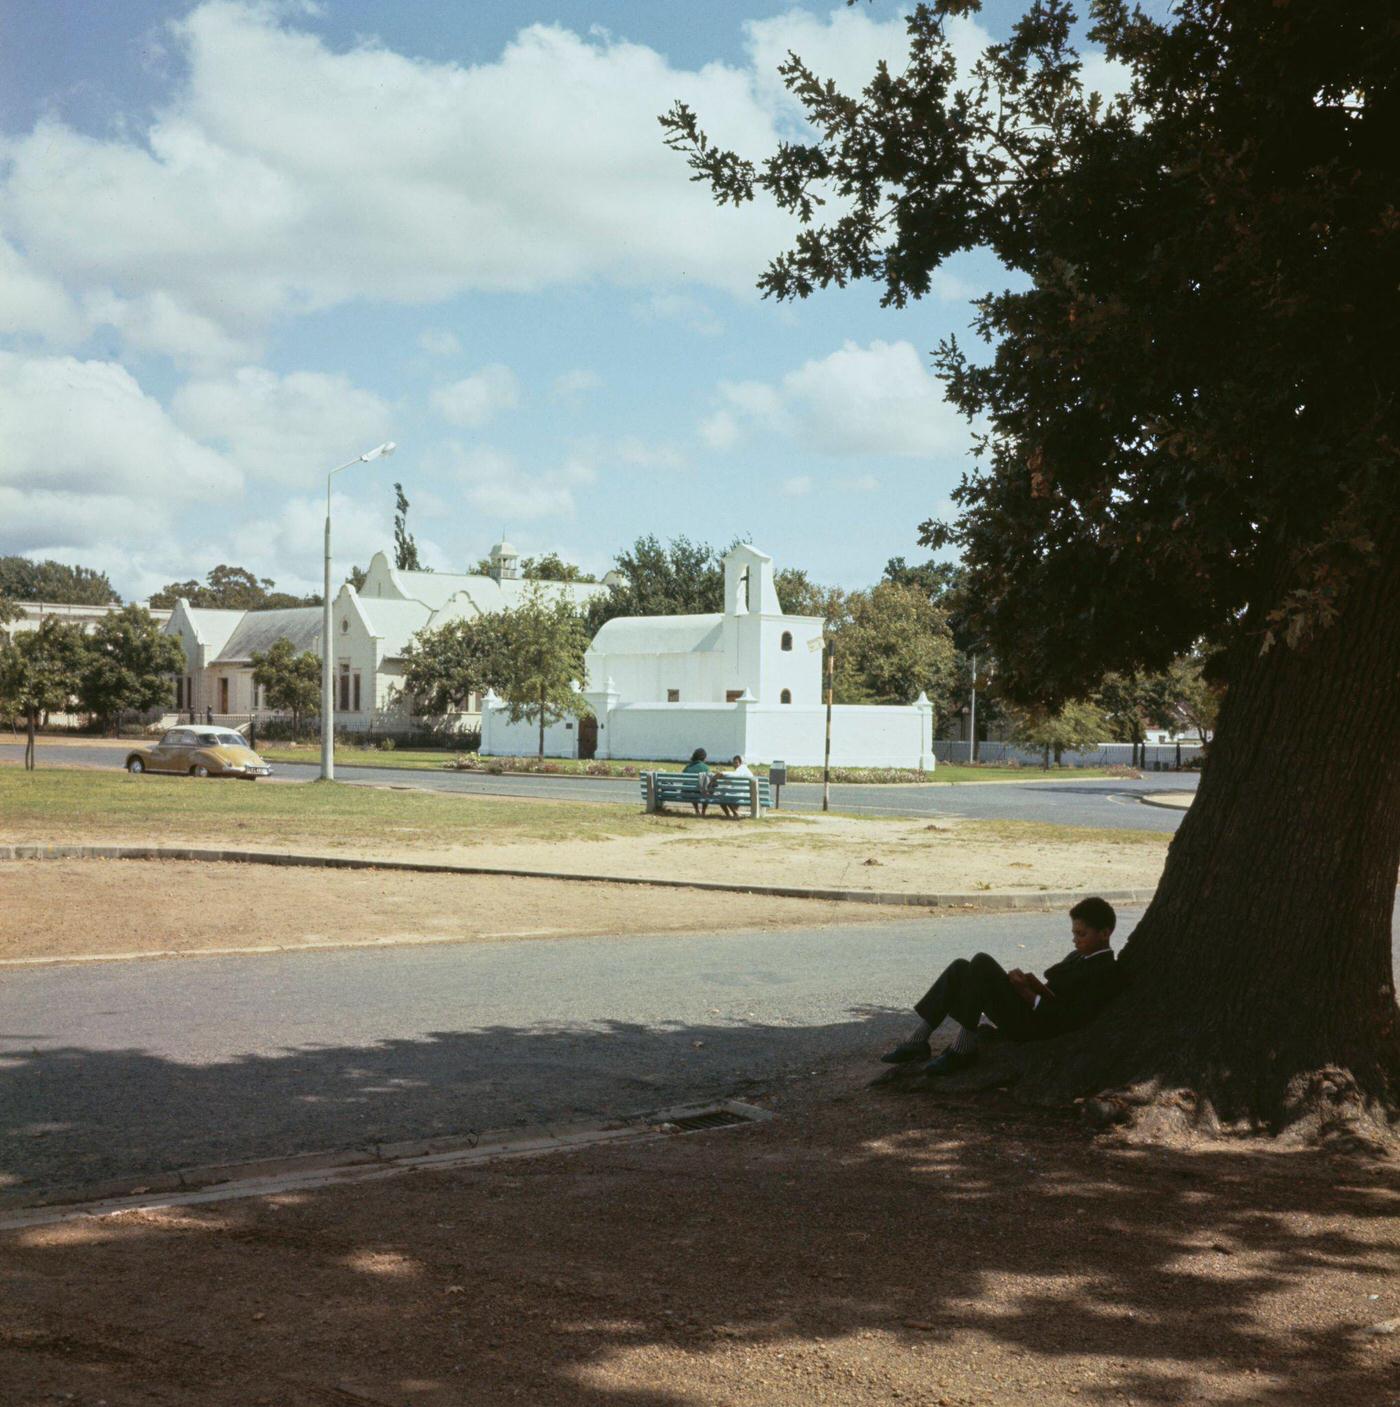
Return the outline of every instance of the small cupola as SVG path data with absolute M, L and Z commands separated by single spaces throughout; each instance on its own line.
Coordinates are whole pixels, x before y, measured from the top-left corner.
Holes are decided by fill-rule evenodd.
M 492 546 L 490 553 L 491 575 L 497 582 L 508 579 L 515 579 L 519 577 L 519 555 L 517 550 L 504 538 Z

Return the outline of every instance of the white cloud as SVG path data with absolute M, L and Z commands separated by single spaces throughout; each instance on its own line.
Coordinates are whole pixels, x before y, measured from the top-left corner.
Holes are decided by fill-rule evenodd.
M 698 428 L 699 437 L 707 447 L 719 451 L 728 450 L 738 443 L 741 436 L 739 424 L 733 415 L 725 410 L 719 410 L 701 421 Z
M 58 281 L 36 271 L 18 250 L 0 238 L 0 333 L 31 335 L 58 346 L 75 345 L 86 333 L 86 323 L 73 301 Z
M 77 547 L 114 540 L 136 544 L 161 538 L 178 510 L 193 503 L 221 503 L 241 491 L 241 475 L 226 459 L 183 432 L 122 366 L 67 357 L 27 357 L 0 351 L 0 422 L 5 428 L 0 463 L 0 551 L 35 551 L 37 543 L 53 548 Z
M 851 477 L 842 481 L 842 487 L 854 492 L 867 493 L 877 492 L 880 488 L 880 480 L 875 476 L 869 473 Z
M 679 278 L 750 295 L 754 273 L 792 228 L 785 217 L 764 207 L 721 212 L 658 139 L 655 116 L 679 97 L 706 114 L 717 140 L 756 152 L 772 149 L 778 131 L 747 70 L 715 62 L 696 72 L 679 69 L 648 47 L 542 24 L 523 28 L 495 60 L 469 67 L 406 57 L 368 38 L 346 52 L 330 50 L 303 20 L 255 0 L 207 0 L 170 28 L 184 59 L 177 85 L 149 125 L 99 140 L 47 116 L 28 134 L 1 140 L 0 226 L 27 254 L 35 280 L 59 284 L 75 297 L 106 293 L 125 304 L 163 293 L 168 319 L 213 321 L 243 344 L 281 316 L 362 298 L 422 303 L 477 289 L 531 291 L 594 277 L 629 285 Z
M 489 446 L 465 447 L 455 443 L 448 452 L 456 462 L 456 476 L 465 485 L 468 502 L 481 513 L 496 520 L 507 532 L 512 523 L 556 516 L 572 516 L 576 507 L 574 490 L 595 483 L 596 475 L 592 467 L 581 459 L 573 458 L 556 470 L 530 471 L 522 468 L 513 456 Z
M 492 364 L 457 382 L 436 388 L 432 394 L 432 403 L 443 419 L 456 426 L 467 428 L 480 428 L 500 414 L 518 406 L 521 396 L 519 381 L 510 368 L 500 364 Z
M 786 496 L 797 497 L 804 496 L 810 492 L 813 486 L 813 479 L 807 475 L 796 475 L 783 480 L 782 491 Z
M 565 372 L 556 377 L 552 385 L 551 392 L 554 398 L 569 401 L 578 401 L 586 395 L 601 388 L 604 384 L 602 378 L 594 371 L 583 368 L 576 368 Z
M 698 335 L 710 337 L 722 334 L 725 329 L 724 323 L 703 300 L 689 294 L 667 293 L 654 293 L 646 300 L 634 305 L 633 314 L 643 321 L 674 321 Z
M 967 425 L 944 397 L 941 386 L 911 343 L 875 341 L 864 347 L 848 340 L 839 350 L 786 374 L 777 385 L 754 381 L 718 384 L 717 395 L 726 407 L 701 426 L 702 437 L 715 448 L 715 440 L 737 440 L 740 427 L 787 436 L 812 453 L 836 456 L 898 456 L 927 458 L 955 452 L 967 444 Z M 856 481 L 847 487 L 873 488 Z
M 452 331 L 438 329 L 428 329 L 419 334 L 418 344 L 422 350 L 433 356 L 446 358 L 460 355 L 462 351 L 460 340 Z
M 282 376 L 264 368 L 244 367 L 230 377 L 190 381 L 176 392 L 171 404 L 171 416 L 194 437 L 224 445 L 230 457 L 249 477 L 292 486 L 317 483 L 335 466 L 391 437 L 393 413 L 388 403 L 372 392 L 355 386 L 345 376 L 311 372 L 295 372 Z
M 634 467 L 676 470 L 685 467 L 686 457 L 676 446 L 662 442 L 647 442 L 636 436 L 625 436 L 618 443 L 614 452 L 615 457 L 619 462 Z

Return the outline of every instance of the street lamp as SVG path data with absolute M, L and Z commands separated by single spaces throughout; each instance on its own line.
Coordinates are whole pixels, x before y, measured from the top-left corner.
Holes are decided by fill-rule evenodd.
M 331 504 L 332 481 L 335 475 L 356 464 L 370 462 L 393 453 L 396 447 L 395 442 L 387 442 L 328 472 L 327 478 L 327 504 L 324 541 L 324 586 L 322 642 L 322 733 L 321 780 L 334 780 L 334 700 L 332 615 Z

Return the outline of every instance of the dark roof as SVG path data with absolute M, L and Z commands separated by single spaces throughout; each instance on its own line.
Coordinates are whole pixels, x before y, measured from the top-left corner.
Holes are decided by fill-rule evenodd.
M 298 653 L 305 651 L 317 652 L 324 610 L 318 606 L 246 612 L 214 663 L 248 663 L 253 653 L 265 653 L 280 639 L 288 639 Z

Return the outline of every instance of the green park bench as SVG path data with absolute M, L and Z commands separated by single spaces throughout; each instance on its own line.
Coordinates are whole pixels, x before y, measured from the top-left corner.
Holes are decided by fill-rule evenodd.
M 765 778 L 709 774 L 666 772 L 646 772 L 641 775 L 641 791 L 646 811 L 652 813 L 664 811 L 667 804 L 701 803 L 711 805 L 726 805 L 748 811 L 750 818 L 761 818 L 763 810 L 772 806 L 769 780 Z M 714 781 L 713 789 L 707 792 L 701 784 L 707 780 Z

